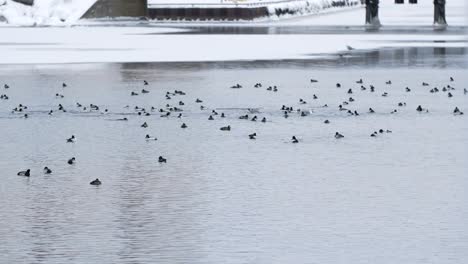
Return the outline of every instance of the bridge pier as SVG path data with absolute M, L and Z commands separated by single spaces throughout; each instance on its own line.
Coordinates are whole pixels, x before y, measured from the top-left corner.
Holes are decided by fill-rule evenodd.
M 366 19 L 365 26 L 366 24 L 366 29 L 371 30 L 376 30 L 380 28 L 381 24 L 378 16 L 379 0 L 365 0 L 366 8 Z
M 434 0 L 434 29 L 438 30 L 442 30 L 446 28 L 447 27 L 446 16 L 445 8 L 446 0 Z

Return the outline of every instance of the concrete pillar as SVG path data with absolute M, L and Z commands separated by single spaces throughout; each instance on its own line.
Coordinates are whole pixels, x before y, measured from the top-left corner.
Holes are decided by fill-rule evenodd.
M 375 30 L 381 27 L 381 24 L 378 16 L 379 0 L 367 0 L 365 1 L 366 5 L 366 20 L 365 25 L 366 23 L 366 28 L 371 30 Z
M 445 29 L 447 26 L 446 16 L 445 7 L 446 1 L 444 0 L 434 0 L 434 28 L 439 30 L 441 29 Z

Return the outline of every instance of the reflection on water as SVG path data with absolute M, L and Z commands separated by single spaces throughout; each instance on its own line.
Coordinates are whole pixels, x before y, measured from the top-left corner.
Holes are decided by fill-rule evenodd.
M 16 65 L 0 66 L 0 80 L 11 86 L 1 91 L 11 98 L 0 102 L 0 178 L 0 263 L 340 263 L 421 264 L 426 263 L 459 264 L 467 261 L 466 190 L 468 168 L 463 160 L 467 155 L 466 116 L 452 116 L 453 107 L 468 109 L 467 96 L 463 95 L 463 87 L 468 81 L 464 61 L 466 49 L 415 48 L 411 49 L 390 49 L 305 61 L 184 63 L 73 64 L 67 65 Z M 185 102 L 183 118 L 137 115 L 134 106 L 164 108 L 166 104 L 176 105 L 180 100 Z M 347 88 L 353 88 L 356 101 L 348 105 L 362 114 L 353 117 L 336 109 L 339 103 L 348 100 Z M 455 87 L 453 99 L 443 93 L 431 94 L 421 84 L 422 80 L 439 87 L 449 84 Z M 247 107 L 260 108 L 258 115 L 269 120 L 265 123 L 237 119 Z M 279 110 L 283 104 L 314 111 L 306 118 L 294 113 L 286 119 Z M 76 102 L 86 105 L 97 104 L 111 113 L 88 113 L 77 108 Z M 376 86 L 376 93 L 361 90 L 355 81 L 361 79 Z M 29 119 L 10 111 L 20 103 L 28 106 Z M 277 93 L 252 87 L 257 82 L 280 87 Z M 390 129 L 394 132 L 370 139 L 369 134 L 379 128 Z M 227 117 L 207 121 L 212 109 L 225 112 Z M 165 99 L 166 91 L 184 90 L 188 95 Z M 28 179 L 16 176 L 17 171 L 32 168 L 32 176 Z M 50 109 L 56 109 L 61 103 L 69 112 L 47 115 Z M 104 183 L 99 187 L 89 186 L 89 181 L 99 177 Z M 431 112 L 419 115 L 415 110 L 420 103 Z M 149 94 L 131 97 L 130 91 L 150 90 Z M 43 175 L 41 170 L 45 165 L 53 169 L 53 175 Z M 64 140 L 73 134 L 78 138 L 75 144 L 67 144 Z M 158 137 L 156 142 L 143 141 L 146 133 Z M 398 114 L 390 114 L 399 102 L 406 102 L 408 107 L 398 107 Z M 200 97 L 208 110 L 201 110 L 195 99 Z M 73 155 L 78 163 L 71 167 L 65 162 Z M 346 135 L 338 142 L 333 136 L 337 130 Z M 156 158 L 162 155 L 168 159 L 168 164 L 159 164 Z M 292 135 L 298 136 L 300 144 L 289 144 Z M 233 126 L 230 132 L 219 131 L 220 126 Z M 257 140 L 249 140 L 248 135 L 254 132 L 258 134 Z M 244 85 L 242 89 L 227 88 L 236 83 Z M 114 121 L 123 115 L 129 118 L 128 122 Z M 374 116 L 366 112 L 372 106 L 377 112 Z M 299 98 L 304 98 L 309 104 L 298 105 Z M 187 129 L 180 129 L 181 122 L 189 124 Z M 55 98 L 55 93 L 63 93 L 65 98 Z M 411 94 L 404 91 L 406 86 L 413 88 Z M 144 87 L 141 80 L 148 80 L 150 85 Z M 318 79 L 319 83 L 311 84 L 310 78 Z M 343 84 L 343 89 L 336 88 L 337 81 Z M 331 125 L 322 124 L 325 119 L 331 120 Z M 62 82 L 67 82 L 68 88 L 61 88 Z M 148 129 L 139 127 L 148 121 Z M 391 78 L 393 85 L 384 84 Z
M 248 61 L 210 62 L 150 63 L 128 63 L 122 64 L 122 68 L 153 69 L 177 69 L 180 71 L 187 71 L 226 68 L 224 69 L 247 68 L 276 68 L 280 67 L 297 68 L 311 67 L 330 68 L 367 68 L 371 67 L 388 68 L 411 67 L 434 68 L 466 68 L 468 65 L 468 49 L 463 47 L 459 48 L 433 47 L 414 47 L 410 48 L 389 48 L 367 51 L 352 52 L 345 54 L 338 55 L 334 54 L 319 54 L 319 58 L 314 54 L 310 55 L 315 58 L 308 60 L 291 60 L 269 61 L 255 61 L 255 63 Z

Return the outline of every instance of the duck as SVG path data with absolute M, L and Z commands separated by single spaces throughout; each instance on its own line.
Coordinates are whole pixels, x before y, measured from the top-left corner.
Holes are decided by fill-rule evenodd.
M 253 140 L 254 138 L 255 140 L 257 135 L 258 134 L 254 133 L 249 135 L 249 139 L 252 139 Z
M 454 115 L 463 115 L 464 113 L 460 111 L 458 107 L 455 107 L 454 111 L 453 112 Z
M 156 141 L 158 139 L 155 137 L 151 137 L 148 133 L 145 137 L 146 141 L 154 141 L 152 140 Z
M 144 85 L 148 85 L 149 83 L 145 80 L 143 80 Z
M 468 92 L 468 91 L 465 87 L 464 89 L 464 94 L 465 96 Z
M 448 97 L 451 98 L 453 97 L 452 93 L 448 92 Z
M 344 138 L 344 136 L 338 132 L 335 133 L 335 138 L 338 139 Z
M 390 80 L 386 82 L 387 85 L 391 85 L 392 83 L 392 81 Z
M 371 85 L 370 88 L 370 92 L 375 92 L 375 87 Z
M 315 79 L 311 79 L 310 82 L 313 83 L 317 83 L 319 81 Z
M 361 79 L 355 82 L 358 84 L 363 84 L 363 80 Z
M 17 175 L 20 176 L 30 177 L 30 169 L 26 169 L 28 170 L 18 172 Z
M 347 93 L 350 94 L 354 93 L 353 92 L 351 88 L 350 88 Z
M 4 89 L 9 89 L 11 87 L 7 84 L 4 84 Z
M 195 102 L 198 103 L 202 103 L 203 101 L 197 98 Z
M 209 120 L 214 120 L 213 116 L 211 114 L 208 119 Z
M 247 114 L 246 115 L 240 116 L 239 119 L 248 119 L 249 117 Z
M 261 121 L 262 122 L 264 123 L 268 121 L 267 120 L 266 117 L 263 117 Z
M 93 185 L 97 186 L 102 184 L 102 182 L 97 178 L 89 183 L 91 184 L 89 185 Z
M 292 136 L 291 141 L 291 142 L 295 144 L 295 143 L 299 143 L 298 138 L 297 140 L 296 136 Z
M 452 77 L 450 77 L 450 81 L 453 82 L 454 80 L 454 78 Z
M 47 167 L 43 167 L 45 168 L 43 170 L 45 174 L 51 174 L 52 172 L 52 170 Z
M 406 92 L 411 92 L 411 89 L 408 87 L 406 87 L 405 91 L 406 89 Z
M 307 102 L 305 100 L 301 99 L 299 99 L 299 103 L 302 104 L 307 104 Z
M 325 120 L 324 123 L 325 124 L 330 124 L 330 121 L 329 120 Z
M 66 83 L 62 83 L 62 88 L 66 88 L 67 86 L 67 84 Z
M 74 143 L 76 140 L 75 136 L 73 134 L 71 137 L 67 139 L 67 143 Z
M 382 95 L 382 97 L 387 97 L 388 95 L 387 91 L 386 93 L 385 91 Z
M 424 111 L 424 110 L 420 104 L 416 109 L 419 113 L 420 112 Z
M 74 164 L 76 160 L 75 157 L 72 157 L 72 158 L 67 161 L 67 162 L 69 165 L 73 165 Z
M 341 84 L 339 83 L 337 83 L 336 86 L 336 88 L 341 88 Z
M 188 127 L 184 122 L 181 126 L 181 128 L 185 129 L 186 128 Z
M 377 132 L 374 132 L 369 136 L 373 137 L 377 137 Z
M 239 84 L 235 84 L 237 85 L 231 86 L 231 88 L 236 89 L 242 88 L 243 87 Z
M 253 122 L 257 121 L 257 116 L 255 116 L 250 120 L 253 121 L 255 121 Z
M 221 113 L 221 118 L 225 118 L 225 114 L 223 113 Z
M 230 125 L 227 126 L 223 127 L 220 128 L 221 131 L 230 131 L 231 129 Z
M 178 117 L 176 118 L 182 118 L 182 113 L 179 113 Z
M 149 93 L 149 91 L 144 89 L 143 90 L 142 88 L 141 93 L 145 94 Z
M 429 84 L 425 82 L 424 83 L 423 81 L 422 86 L 429 86 Z
M 318 96 L 314 94 L 313 93 L 313 98 L 314 100 L 318 99 Z
M 124 117 L 126 118 L 115 119 L 118 121 L 128 121 L 128 118 Z
M 179 103 L 179 106 L 184 106 L 186 104 L 182 101 L 179 101 L 178 105 Z
M 369 108 L 369 113 L 375 113 L 375 111 L 371 108 Z
M 163 156 L 159 156 L 158 161 L 160 163 L 167 163 L 167 159 L 162 157 Z
M 277 86 L 274 86 L 273 88 L 273 92 L 277 92 L 278 90 Z
M 141 127 L 145 128 L 149 127 L 148 126 L 147 122 L 144 122 L 141 126 Z
M 137 93 L 132 91 L 131 94 L 131 96 L 137 96 L 139 94 Z

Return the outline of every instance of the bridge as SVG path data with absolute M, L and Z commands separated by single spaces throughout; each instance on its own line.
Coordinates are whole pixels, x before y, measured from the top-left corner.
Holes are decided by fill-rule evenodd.
M 273 3 L 290 2 L 283 0 L 268 1 L 228 4 L 188 4 L 190 1 L 185 1 L 186 4 L 173 4 L 168 0 L 167 4 L 148 5 L 148 0 L 97 0 L 95 4 L 84 14 L 83 18 L 122 17 L 143 17 L 160 20 L 236 20 L 241 19 L 248 20 L 252 20 L 256 18 L 270 16 L 267 7 L 269 3 Z M 378 30 L 382 25 L 379 18 L 379 4 L 380 0 L 361 0 L 365 5 L 366 10 L 365 15 L 365 26 L 367 30 Z M 446 0 L 432 0 L 434 5 L 434 21 L 433 25 L 435 30 L 444 30 L 447 26 L 446 15 L 445 10 Z M 343 4 L 338 6 L 354 5 L 360 1 L 344 0 L 337 0 L 332 3 Z M 284 9 L 279 8 L 275 10 L 277 15 L 287 14 L 291 15 L 296 14 L 290 9 Z M 395 0 L 395 4 L 402 4 L 406 0 Z M 408 0 L 410 4 L 417 4 L 417 0 Z M 15 0 L 29 2 L 34 0 Z M 298 3 L 302 1 L 297 0 Z
M 367 30 L 375 30 L 380 29 L 381 25 L 379 17 L 379 0 L 365 0 L 366 10 L 366 18 L 365 22 Z M 434 6 L 434 21 L 433 25 L 435 30 L 442 30 L 446 29 L 447 25 L 446 16 L 445 10 L 446 0 L 433 0 Z M 395 4 L 400 4 L 404 2 L 404 0 L 395 0 Z M 416 4 L 418 0 L 409 0 L 411 4 Z M 423 1 L 429 1 L 425 0 Z

